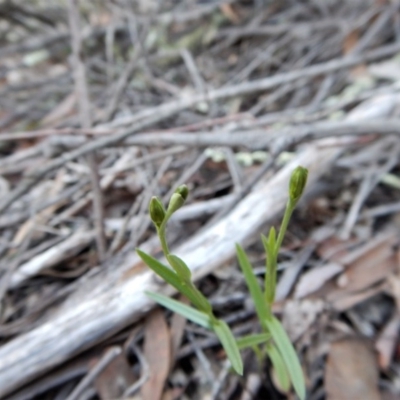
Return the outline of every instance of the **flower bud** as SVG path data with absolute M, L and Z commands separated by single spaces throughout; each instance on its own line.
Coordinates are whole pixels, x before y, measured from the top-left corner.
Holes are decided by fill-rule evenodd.
M 300 198 L 304 190 L 307 181 L 308 171 L 305 167 L 298 166 L 293 172 L 291 176 L 289 187 L 289 191 L 290 201 L 294 204 L 296 204 Z
M 156 226 L 160 227 L 164 220 L 166 213 L 164 208 L 161 202 L 157 197 L 153 196 L 151 199 L 149 206 L 149 211 L 151 219 Z
M 188 196 L 189 192 L 189 191 L 186 185 L 180 185 L 175 191 L 171 197 L 168 207 L 168 208 L 167 212 L 169 216 L 173 214 L 174 212 L 180 208 L 181 208 Z
M 184 200 L 186 200 L 188 196 L 189 192 L 189 190 L 187 186 L 183 184 L 184 185 L 180 185 L 175 191 L 175 193 L 177 193 L 181 195 Z

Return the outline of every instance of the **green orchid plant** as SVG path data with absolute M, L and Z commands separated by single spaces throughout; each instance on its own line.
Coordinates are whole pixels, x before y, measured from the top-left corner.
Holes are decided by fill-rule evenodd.
M 149 207 L 150 216 L 155 226 L 168 266 L 140 250 L 137 250 L 139 256 L 155 273 L 172 286 L 189 300 L 192 306 L 183 303 L 158 293 L 147 292 L 147 295 L 160 304 L 174 312 L 178 313 L 193 322 L 215 333 L 225 351 L 234 371 L 239 374 L 243 375 L 243 365 L 240 350 L 247 348 L 252 348 L 261 360 L 267 355 L 270 359 L 281 388 L 285 391 L 289 391 L 292 384 L 295 391 L 301 400 L 305 399 L 305 385 L 303 373 L 295 350 L 286 332 L 280 322 L 272 313 L 272 307 L 275 298 L 277 278 L 277 259 L 291 216 L 304 190 L 307 180 L 308 170 L 299 166 L 292 173 L 289 186 L 289 196 L 278 235 L 273 226 L 270 230 L 268 237 L 261 235 L 266 254 L 266 267 L 264 288 L 260 287 L 246 253 L 240 245 L 236 245 L 237 258 L 255 306 L 256 313 L 260 324 L 261 333 L 248 335 L 240 338 L 235 338 L 230 328 L 225 322 L 214 315 L 212 307 L 207 298 L 197 289 L 192 280 L 190 269 L 182 259 L 175 255 L 170 253 L 166 238 L 166 229 L 167 223 L 173 213 L 182 207 L 189 194 L 187 186 L 183 185 L 177 188 L 171 197 L 167 210 L 156 196 L 151 199 Z

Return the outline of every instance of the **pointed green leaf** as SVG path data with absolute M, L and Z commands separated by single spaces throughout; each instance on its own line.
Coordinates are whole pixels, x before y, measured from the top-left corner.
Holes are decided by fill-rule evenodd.
M 144 263 L 163 279 L 172 286 L 179 291 L 184 290 L 182 286 L 181 279 L 177 276 L 175 272 L 165 265 L 160 262 L 156 259 L 150 255 L 144 252 L 137 248 L 137 253 Z
M 263 239 L 265 251 L 272 254 L 276 246 L 276 232 L 275 227 L 272 226 L 270 229 L 268 237 L 268 240 L 263 234 Z
M 265 249 L 266 255 L 266 263 L 265 286 L 265 298 L 268 304 L 272 305 L 275 297 L 276 279 L 277 258 L 277 254 L 275 250 L 276 244 L 276 232 L 274 227 L 270 228 L 268 239 L 263 235 L 261 236 L 263 244 Z
M 276 237 L 276 232 L 275 227 L 272 226 L 270 229 L 268 240 L 268 245 L 269 253 L 275 257 L 277 256 L 276 249 L 277 238 Z
M 266 304 L 260 287 L 251 265 L 248 259 L 246 254 L 240 245 L 237 244 L 236 247 L 237 257 L 246 281 L 248 287 L 251 295 L 254 302 L 257 314 L 260 322 L 264 321 L 270 314 Z
M 264 249 L 266 254 L 267 254 L 269 250 L 268 247 L 268 241 L 267 237 L 263 234 L 261 234 L 261 237 Z
M 239 349 L 244 349 L 250 347 L 256 346 L 263 343 L 267 342 L 271 337 L 272 336 L 268 333 L 263 333 L 259 334 L 253 334 L 249 335 L 236 339 L 236 342 Z
M 260 347 L 256 345 L 252 347 L 252 349 L 256 355 L 257 361 L 260 369 L 260 371 L 263 365 L 265 356 L 263 352 L 260 348 Z
M 299 362 L 298 357 L 288 336 L 278 319 L 274 315 L 271 318 L 266 320 L 266 323 L 274 341 L 280 353 L 285 364 L 294 388 L 301 400 L 305 400 L 305 385 L 303 372 Z
M 240 375 L 243 375 L 243 365 L 240 353 L 234 337 L 228 325 L 222 320 L 218 320 L 217 323 L 213 324 L 213 329 L 220 341 L 234 370 Z
M 193 308 L 185 304 L 158 293 L 150 292 L 145 291 L 147 295 L 158 303 L 174 312 L 179 314 L 191 321 L 207 329 L 213 329 L 208 315 Z
M 285 364 L 277 348 L 273 344 L 267 345 L 267 351 L 268 355 L 271 360 L 275 373 L 279 381 L 280 388 L 286 393 L 290 390 L 291 384 L 287 369 Z
M 210 303 L 207 299 L 195 286 L 190 280 L 188 283 L 187 281 L 188 289 L 192 292 L 190 293 L 191 297 L 190 298 L 193 304 L 194 305 L 201 311 L 211 316 L 212 314 L 212 307 Z
M 177 256 L 172 254 L 167 254 L 167 259 L 170 264 L 181 279 L 189 281 L 191 280 L 191 272 L 189 268 L 183 260 Z
M 141 259 L 158 275 L 182 294 L 188 298 L 195 306 L 201 309 L 205 309 L 203 302 L 199 301 L 198 290 L 189 282 L 188 284 L 182 281 L 173 270 L 163 264 L 153 257 L 137 249 L 137 252 Z

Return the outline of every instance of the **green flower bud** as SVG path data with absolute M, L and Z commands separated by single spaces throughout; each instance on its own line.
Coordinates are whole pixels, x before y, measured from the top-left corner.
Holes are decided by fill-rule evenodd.
M 175 191 L 175 193 L 180 194 L 184 200 L 186 200 L 188 196 L 189 192 L 189 190 L 187 186 L 185 185 L 180 185 Z
M 166 213 L 164 208 L 159 198 L 153 196 L 151 199 L 149 206 L 149 211 L 151 219 L 156 226 L 160 227 L 164 220 Z
M 188 196 L 189 192 L 189 191 L 186 185 L 180 185 L 175 191 L 171 197 L 168 207 L 168 208 L 167 212 L 169 216 L 173 214 L 174 212 L 180 208 L 181 208 Z
M 291 176 L 289 187 L 289 191 L 290 201 L 294 204 L 296 204 L 300 198 L 303 192 L 307 181 L 308 171 L 305 167 L 298 166 L 293 172 Z
M 169 216 L 171 215 L 180 208 L 181 208 L 185 201 L 183 197 L 179 194 L 178 193 L 174 193 L 171 197 L 168 207 L 167 212 Z

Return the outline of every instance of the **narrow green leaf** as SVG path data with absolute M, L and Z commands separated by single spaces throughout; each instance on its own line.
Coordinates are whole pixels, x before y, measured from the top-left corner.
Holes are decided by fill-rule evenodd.
M 213 329 L 208 315 L 193 308 L 185 304 L 161 294 L 152 292 L 146 292 L 147 295 L 158 303 L 174 312 L 178 313 L 187 319 L 207 329 Z
M 189 268 L 183 260 L 177 256 L 172 254 L 167 254 L 167 259 L 170 264 L 178 275 L 179 276 L 184 280 L 189 281 L 191 280 L 191 272 Z
M 275 249 L 276 243 L 276 231 L 274 226 L 273 225 L 270 229 L 268 239 L 268 246 L 270 250 L 271 250 Z
M 266 320 L 266 323 L 274 341 L 280 353 L 285 364 L 294 388 L 301 400 L 305 400 L 305 385 L 303 372 L 299 362 L 298 357 L 288 336 L 278 319 L 274 315 L 271 318 Z
M 276 244 L 276 231 L 274 227 L 271 227 L 269 232 L 268 239 L 265 235 L 261 234 L 261 236 L 265 252 L 267 253 L 265 254 L 269 254 L 273 255 Z
M 255 334 L 247 335 L 243 337 L 236 339 L 236 343 L 239 349 L 242 349 L 255 346 L 266 342 L 272 337 L 269 333 L 262 333 L 260 334 Z
M 158 275 L 182 294 L 188 298 L 193 304 L 200 309 L 205 309 L 204 301 L 199 301 L 198 290 L 190 283 L 192 282 L 187 283 L 183 282 L 181 278 L 172 270 L 151 256 L 138 249 L 137 248 L 137 252 L 141 259 Z
M 221 343 L 233 368 L 239 375 L 243 375 L 243 365 L 240 353 L 234 337 L 228 325 L 222 320 L 218 320 L 217 323 L 213 324 L 213 328 Z
M 192 302 L 199 310 L 204 312 L 210 316 L 211 318 L 212 314 L 212 307 L 210 303 L 207 299 L 196 287 L 190 280 L 188 283 L 187 281 L 188 288 L 191 292 L 191 296 L 190 298 Z
M 185 290 L 181 282 L 181 280 L 173 270 L 166 266 L 150 255 L 144 252 L 137 248 L 137 253 L 144 263 L 158 275 L 168 283 L 176 289 L 181 292 Z
M 289 392 L 291 385 L 290 379 L 288 373 L 286 366 L 277 348 L 273 344 L 267 345 L 267 351 L 268 355 L 271 360 L 275 373 L 279 381 L 280 388 L 285 392 Z
M 267 254 L 269 250 L 268 247 L 268 241 L 267 237 L 263 234 L 261 234 L 261 237 L 265 253 Z
M 265 357 L 265 356 L 259 346 L 255 345 L 252 348 L 256 356 L 259 368 L 261 369 L 263 365 Z
M 274 254 L 275 258 L 277 256 L 276 252 L 276 246 L 277 242 L 276 233 L 275 227 L 272 226 L 270 229 L 268 240 L 269 253 L 272 254 Z
M 270 228 L 268 239 L 263 235 L 261 235 L 264 247 L 266 254 L 266 263 L 265 286 L 265 299 L 268 304 L 272 305 L 275 297 L 276 279 L 277 255 L 275 250 L 276 244 L 276 232 L 274 227 Z
M 240 245 L 237 244 L 236 247 L 237 257 L 246 281 L 248 287 L 253 300 L 255 305 L 256 311 L 261 324 L 270 314 L 266 304 L 260 287 L 251 265 L 246 254 Z

